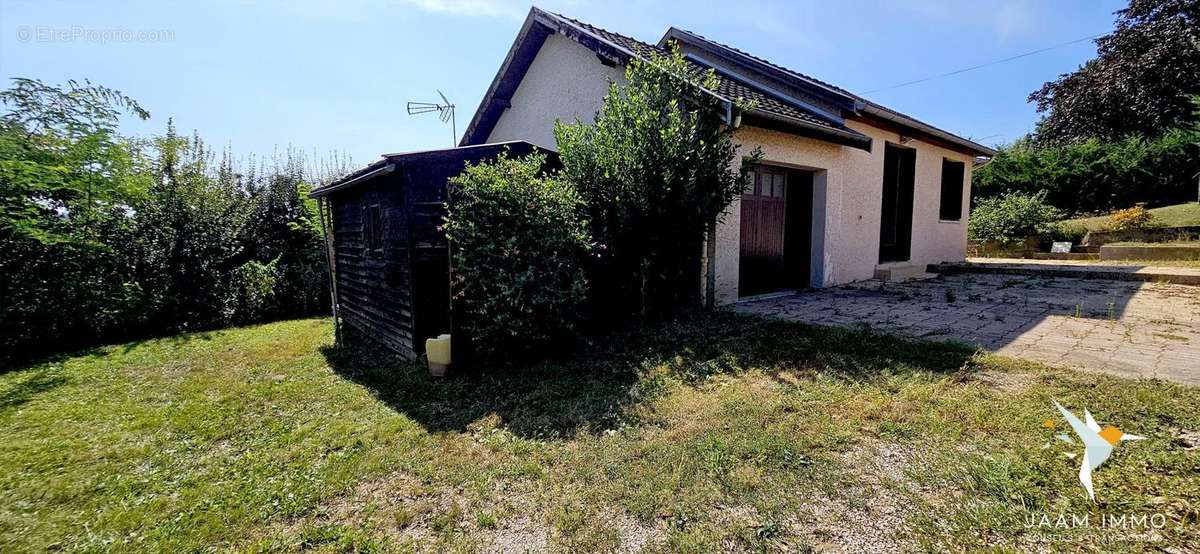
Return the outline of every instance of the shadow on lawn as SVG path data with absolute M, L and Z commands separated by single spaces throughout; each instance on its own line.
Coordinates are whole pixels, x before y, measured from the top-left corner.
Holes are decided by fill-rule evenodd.
M 963 368 L 975 351 L 965 345 L 911 341 L 879 334 L 863 329 L 825 328 L 727 313 L 711 313 L 692 316 L 641 330 L 614 334 L 585 344 L 573 357 L 513 369 L 482 371 L 439 379 L 429 377 L 423 365 L 381 362 L 378 354 L 365 349 L 328 347 L 323 354 L 337 373 L 366 387 L 390 407 L 424 425 L 429 432 L 464 431 L 471 423 L 494 412 L 509 431 L 526 438 L 565 438 L 580 432 L 593 433 L 613 428 L 628 420 L 630 406 L 657 393 L 666 377 L 694 384 L 714 375 L 758 368 L 771 373 L 822 373 L 844 379 L 869 380 L 890 374 L 918 372 L 948 373 Z

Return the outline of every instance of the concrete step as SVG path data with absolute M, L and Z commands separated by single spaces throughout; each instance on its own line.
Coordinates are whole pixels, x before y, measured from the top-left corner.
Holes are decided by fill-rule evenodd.
M 886 282 L 897 282 L 918 279 L 925 279 L 937 276 L 926 271 L 926 265 L 883 265 L 876 268 L 874 275 L 875 279 Z

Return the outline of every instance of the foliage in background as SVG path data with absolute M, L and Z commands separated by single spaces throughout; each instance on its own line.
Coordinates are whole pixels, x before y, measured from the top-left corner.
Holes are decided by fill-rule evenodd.
M 0 275 L 0 363 L 110 341 L 319 313 L 328 301 L 316 208 L 307 197 L 302 156 L 295 154 L 239 173 L 229 152 L 219 160 L 198 136 L 181 137 L 169 123 L 165 134 L 148 141 L 121 138 L 116 130 L 120 115 L 128 113 L 143 119 L 150 115 L 133 100 L 117 91 L 85 82 L 56 86 L 29 79 L 17 79 L 0 97 L 6 108 L 0 120 Z
M 1026 138 L 1004 148 L 986 165 L 973 172 L 973 195 L 976 200 L 997 197 L 1009 192 L 1035 193 L 1044 191 L 1048 203 L 1074 215 L 1106 212 L 1144 202 L 1154 206 L 1174 204 L 1196 200 L 1197 188 L 1195 175 L 1200 166 L 1200 129 L 1176 129 L 1152 139 L 1133 137 L 1111 142 L 1092 139 L 1060 147 L 1041 147 Z
M 670 56 L 647 62 L 635 58 L 626 68 L 627 85 L 612 84 L 593 125 L 556 123 L 555 134 L 565 178 L 575 186 L 586 203 L 590 233 L 597 246 L 597 255 L 588 266 L 589 302 L 597 314 L 617 320 L 669 314 L 700 305 L 702 244 L 707 230 L 745 186 L 747 175 L 736 162 L 739 147 L 732 139 L 733 128 L 722 123 L 720 101 L 704 91 L 715 88 L 715 73 L 695 74 L 676 47 Z
M 1200 0 L 1131 0 L 1128 8 L 1118 11 L 1114 32 L 1097 40 L 1097 56 L 1075 71 L 1046 84 L 1029 98 L 1044 115 L 1035 132 L 1036 142 L 1045 145 L 1061 145 L 1090 140 L 1118 141 L 1128 136 L 1155 137 L 1169 130 L 1185 126 L 1191 115 L 1190 96 L 1200 94 Z
M 1048 225 L 1062 217 L 1061 211 L 1045 203 L 1045 191 L 1033 194 L 1028 194 L 1017 192 L 1006 193 L 998 197 L 984 199 L 979 201 L 971 215 L 968 225 L 968 235 L 971 241 L 1007 244 L 1014 243 L 1045 230 Z
M 1116 231 L 1145 229 L 1152 226 L 1153 222 L 1152 214 L 1142 206 L 1135 206 L 1130 208 L 1119 210 L 1109 215 L 1109 228 Z
M 541 176 L 546 157 L 538 154 L 515 160 L 504 153 L 492 162 L 468 166 L 464 172 L 450 181 L 452 200 L 444 229 L 453 244 L 453 289 L 457 316 L 462 317 L 478 356 L 490 360 L 519 357 L 535 348 L 569 336 L 576 322 L 577 308 L 584 299 L 585 287 L 582 266 L 590 245 L 585 221 L 580 218 L 582 200 L 574 188 L 561 178 Z

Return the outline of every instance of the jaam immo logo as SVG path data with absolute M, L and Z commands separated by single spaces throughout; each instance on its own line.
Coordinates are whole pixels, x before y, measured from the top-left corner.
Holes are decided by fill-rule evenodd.
M 1051 400 L 1070 425 L 1075 434 L 1083 443 L 1085 448 L 1079 474 L 1079 479 L 1092 501 L 1096 501 L 1092 480 L 1092 472 L 1108 459 L 1118 443 L 1124 441 L 1143 440 L 1145 437 L 1124 433 L 1114 426 L 1107 426 L 1102 429 L 1087 409 L 1083 409 L 1086 422 L 1081 420 L 1056 401 Z M 1076 444 L 1068 434 L 1059 434 L 1058 438 L 1069 444 Z M 1054 428 L 1054 420 L 1046 420 L 1045 427 Z

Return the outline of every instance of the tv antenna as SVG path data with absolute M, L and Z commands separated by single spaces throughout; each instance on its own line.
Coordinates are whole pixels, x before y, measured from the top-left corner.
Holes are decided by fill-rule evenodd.
M 445 96 L 439 89 L 437 91 L 444 104 L 421 102 L 407 102 L 407 113 L 410 115 L 416 115 L 435 112 L 439 113 L 439 119 L 444 123 L 448 121 L 452 124 L 452 146 L 457 146 L 457 139 L 455 113 L 455 107 Z

